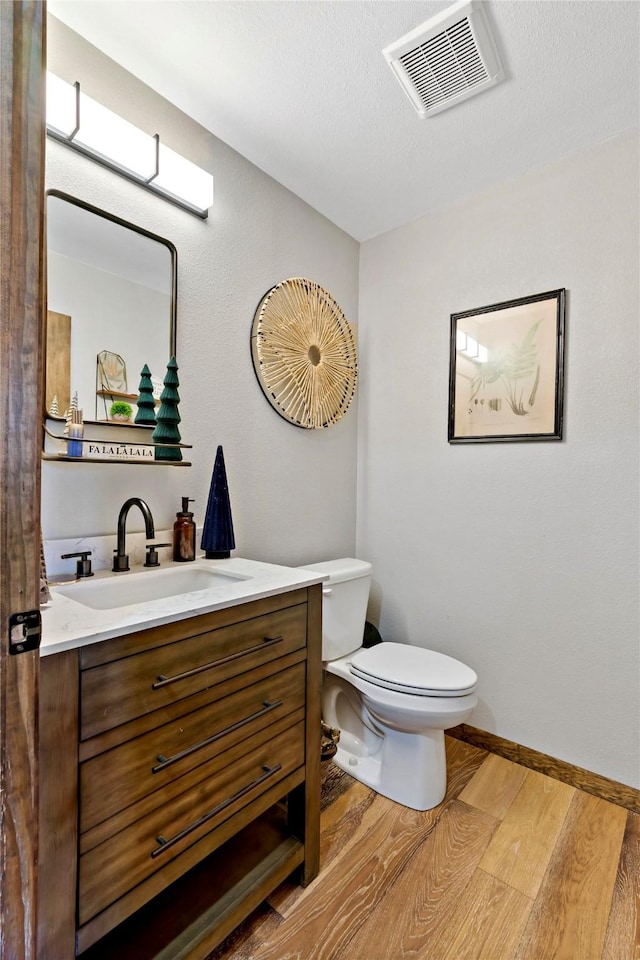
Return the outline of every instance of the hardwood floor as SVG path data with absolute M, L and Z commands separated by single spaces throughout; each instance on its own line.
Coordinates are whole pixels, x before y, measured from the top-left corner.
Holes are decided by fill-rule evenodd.
M 287 881 L 207 959 L 212 960 L 550 960 L 640 960 L 640 815 L 462 741 L 446 737 L 449 781 L 446 798 L 438 808 L 420 814 L 379 796 L 329 763 L 323 765 L 321 875 L 305 890 Z

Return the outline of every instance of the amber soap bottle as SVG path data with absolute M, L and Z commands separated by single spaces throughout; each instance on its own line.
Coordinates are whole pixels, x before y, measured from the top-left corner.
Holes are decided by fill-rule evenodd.
M 196 539 L 196 526 L 193 520 L 193 513 L 188 510 L 189 503 L 193 501 L 186 497 L 182 497 L 182 510 L 177 513 L 173 528 L 173 560 L 178 562 L 195 561 Z

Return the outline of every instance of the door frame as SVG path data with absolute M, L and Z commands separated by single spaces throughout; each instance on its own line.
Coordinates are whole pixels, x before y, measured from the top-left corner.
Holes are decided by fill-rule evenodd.
M 0 815 L 0 888 L 3 894 L 0 915 L 0 957 L 10 960 L 36 960 L 38 819 L 38 706 L 39 650 L 9 654 L 9 616 L 39 610 L 42 383 L 45 139 L 45 61 L 46 3 L 39 0 L 0 2 L 0 445 Z

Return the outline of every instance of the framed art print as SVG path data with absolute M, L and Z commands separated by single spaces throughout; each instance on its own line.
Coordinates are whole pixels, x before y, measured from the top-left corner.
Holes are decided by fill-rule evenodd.
M 448 439 L 451 443 L 541 440 L 561 440 L 563 424 L 563 394 L 565 289 L 560 289 L 450 315 L 451 327 Z

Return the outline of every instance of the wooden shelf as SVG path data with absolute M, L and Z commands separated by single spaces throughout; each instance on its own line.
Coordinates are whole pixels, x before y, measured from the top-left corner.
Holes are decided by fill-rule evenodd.
M 99 456 L 68 456 L 66 445 L 70 439 L 63 434 L 56 433 L 47 426 L 47 420 L 51 420 L 55 423 L 62 424 L 66 422 L 59 418 L 46 417 L 43 426 L 43 450 L 41 456 L 42 460 L 63 462 L 144 464 L 158 466 L 174 466 L 191 467 L 192 462 L 184 460 L 159 460 L 154 456 L 138 457 L 134 455 L 112 456 L 103 455 Z M 180 450 L 192 449 L 192 445 L 165 441 L 133 440 L 119 440 L 106 437 L 89 437 L 76 438 L 79 443 L 106 447 L 111 446 L 115 448 L 130 447 L 137 450 L 144 448 L 150 451 L 160 448 L 168 448 Z M 127 427 L 136 432 L 154 429 L 148 425 L 107 421 L 84 421 L 99 429 L 106 427 Z M 65 445 L 59 452 L 53 447 L 51 442 Z M 94 452 L 102 454 L 111 453 L 103 448 Z
M 84 426 L 91 425 L 102 427 L 133 428 L 137 430 L 155 430 L 155 424 L 145 424 L 137 423 L 133 420 L 128 421 L 104 419 L 83 419 Z M 66 420 L 58 416 L 53 416 L 46 413 L 46 419 L 55 423 L 66 424 Z
M 54 461 L 61 462 L 114 464 L 166 466 L 183 467 L 191 467 L 193 462 L 187 461 L 177 461 L 157 460 L 153 459 L 143 460 L 129 459 L 125 457 L 120 458 L 114 457 L 109 458 L 87 457 L 78 457 L 45 453 L 42 453 L 41 459 L 45 461 Z
M 79 955 L 78 960 L 162 960 L 169 958 L 203 959 L 247 916 L 265 899 L 266 895 L 301 865 L 304 858 L 304 846 L 289 830 L 285 807 L 277 804 L 261 816 L 96 944 Z
M 115 390 L 109 390 L 104 388 L 97 388 L 95 392 L 97 398 L 102 398 L 102 403 L 96 398 L 96 419 L 94 422 L 101 423 L 110 423 L 119 422 L 106 419 L 98 421 L 99 411 L 98 407 L 102 407 L 106 418 L 111 401 L 123 400 L 127 402 L 135 408 L 139 395 Z M 154 402 L 156 409 L 161 403 L 160 398 L 154 398 Z M 130 421 L 123 421 L 124 425 L 134 425 L 139 426 Z M 134 416 L 136 411 L 134 410 L 131 416 Z M 91 422 L 86 420 L 84 422 Z
M 99 389 L 95 391 L 97 396 L 106 397 L 114 397 L 120 399 L 131 400 L 135 402 L 138 398 L 138 394 L 133 394 L 112 390 Z
M 96 419 L 94 420 L 84 420 L 84 424 L 95 425 L 101 427 L 105 426 L 123 428 L 132 428 L 150 430 L 155 430 L 155 425 L 135 423 L 133 420 L 129 421 L 113 420 L 106 419 L 102 420 Z

